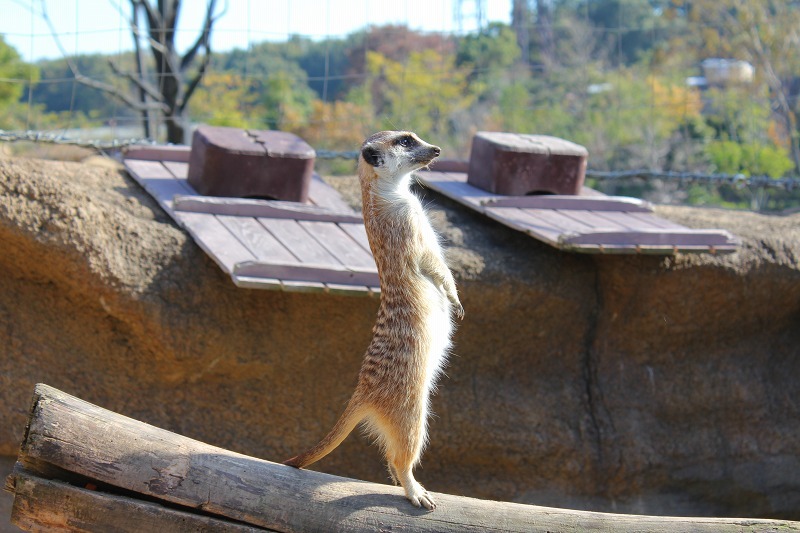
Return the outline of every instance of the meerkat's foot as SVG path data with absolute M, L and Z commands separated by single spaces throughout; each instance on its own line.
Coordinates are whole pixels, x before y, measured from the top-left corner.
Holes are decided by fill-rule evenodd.
M 405 491 L 407 499 L 416 507 L 423 507 L 429 510 L 434 510 L 436 505 L 432 497 L 424 487 L 414 479 L 410 469 L 404 471 L 403 469 L 395 469 L 395 473 L 399 474 L 399 480 Z
M 430 494 L 424 487 L 415 481 L 409 484 L 406 488 L 405 486 L 406 496 L 413 505 L 417 507 L 423 507 L 431 511 L 436 508 L 435 502 Z

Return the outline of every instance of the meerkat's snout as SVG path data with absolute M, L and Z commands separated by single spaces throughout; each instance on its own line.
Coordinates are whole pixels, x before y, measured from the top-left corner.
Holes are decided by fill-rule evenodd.
M 425 149 L 420 150 L 421 153 L 415 157 L 415 162 L 423 163 L 425 166 L 431 162 L 440 155 L 441 149 L 437 146 L 432 145 L 428 145 Z

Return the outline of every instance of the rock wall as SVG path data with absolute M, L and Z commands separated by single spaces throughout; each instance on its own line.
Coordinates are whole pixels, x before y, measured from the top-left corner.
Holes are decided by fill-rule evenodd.
M 800 518 L 800 215 L 771 217 L 748 213 L 663 207 L 660 214 L 684 224 L 727 228 L 744 239 L 742 250 L 730 256 L 593 256 L 562 253 L 425 191 L 435 223 L 447 239 L 466 315 L 455 336 L 455 351 L 434 402 L 430 446 L 416 477 L 434 491 L 555 506 L 619 512 Z M 5 158 L 0 164 L 0 454 L 14 455 L 20 442 L 33 385 L 41 381 L 123 414 L 220 446 L 278 462 L 315 443 L 332 426 L 352 390 L 378 305 L 375 299 L 238 289 L 123 171 L 89 165 Z M 379 452 L 356 433 L 315 469 L 375 481 L 388 480 Z M 353 179 L 332 178 L 347 198 L 357 198 Z

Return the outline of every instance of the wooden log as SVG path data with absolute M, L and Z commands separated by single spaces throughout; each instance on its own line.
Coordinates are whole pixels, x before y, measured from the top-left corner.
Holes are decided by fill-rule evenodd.
M 145 531 L 168 531 L 172 533 L 187 533 L 201 531 L 240 533 L 255 533 L 264 529 L 170 508 L 154 503 L 101 491 L 77 487 L 61 481 L 49 480 L 21 472 L 14 475 L 15 504 L 13 509 L 12 522 L 22 529 L 30 531 L 108 531 L 137 533 Z
M 800 523 L 776 520 L 657 517 L 583 512 L 436 494 L 438 508 L 433 512 L 415 508 L 405 500 L 399 488 L 353 480 L 310 471 L 298 470 L 204 444 L 114 413 L 41 384 L 36 387 L 28 426 L 19 457 L 20 470 L 8 482 L 16 493 L 14 517 L 22 516 L 18 508 L 26 507 L 25 516 L 48 516 L 71 511 L 54 509 L 56 498 L 30 498 L 30 476 L 43 471 L 49 479 L 63 471 L 96 481 L 97 486 L 112 486 L 132 501 L 137 493 L 147 505 L 159 500 L 172 509 L 285 532 L 376 531 L 517 531 L 521 532 L 568 531 L 670 532 L 679 531 L 715 532 L 800 531 Z M 130 520 L 131 509 L 118 504 L 103 518 L 102 531 Z M 153 527 L 148 530 L 170 530 L 166 521 L 163 527 Z M 83 529 L 94 529 L 83 523 Z

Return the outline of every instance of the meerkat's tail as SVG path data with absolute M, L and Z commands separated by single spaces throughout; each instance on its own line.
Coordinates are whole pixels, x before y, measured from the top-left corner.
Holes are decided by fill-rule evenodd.
M 345 410 L 327 436 L 322 439 L 317 445 L 303 453 L 285 461 L 284 464 L 298 468 L 303 468 L 323 458 L 341 444 L 341 443 L 364 418 L 365 414 L 363 407 L 354 405 L 352 398 Z

